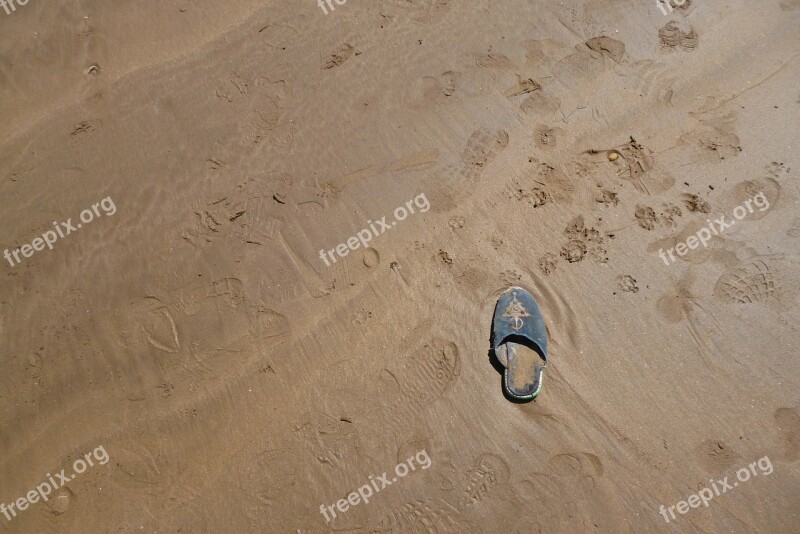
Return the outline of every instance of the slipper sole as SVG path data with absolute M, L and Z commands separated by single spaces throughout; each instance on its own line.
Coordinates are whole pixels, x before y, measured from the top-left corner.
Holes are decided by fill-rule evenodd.
M 531 399 L 536 397 L 542 389 L 543 373 L 546 363 L 539 353 L 531 348 L 515 343 L 507 343 L 507 359 L 508 363 L 505 373 L 505 388 L 508 394 L 515 398 L 522 399 Z

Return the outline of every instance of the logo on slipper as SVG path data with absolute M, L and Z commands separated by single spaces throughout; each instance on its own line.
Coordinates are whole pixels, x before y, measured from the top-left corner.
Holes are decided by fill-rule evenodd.
M 516 297 L 516 292 L 514 292 L 512 297 L 514 297 L 505 310 L 502 316 L 511 318 L 510 325 L 512 329 L 517 330 L 521 329 L 523 325 L 523 318 L 531 316 L 530 314 Z

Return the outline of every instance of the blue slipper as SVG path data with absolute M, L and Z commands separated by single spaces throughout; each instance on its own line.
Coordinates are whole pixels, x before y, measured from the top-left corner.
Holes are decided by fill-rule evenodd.
M 511 287 L 500 296 L 495 309 L 492 330 L 492 347 L 499 362 L 505 367 L 504 386 L 506 393 L 514 399 L 531 400 L 539 394 L 542 388 L 543 372 L 547 362 L 548 341 L 546 327 L 537 304 L 532 295 L 521 287 Z

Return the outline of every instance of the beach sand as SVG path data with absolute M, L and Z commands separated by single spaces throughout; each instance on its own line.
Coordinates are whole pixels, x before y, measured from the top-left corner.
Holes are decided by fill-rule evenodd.
M 99 446 L 109 457 L 9 520 L 0 515 L 0 532 L 679 532 L 798 532 L 800 528 L 800 328 L 800 185 L 800 1 L 691 0 L 670 12 L 654 0 L 562 1 L 349 0 L 326 14 L 311 0 L 254 1 L 32 2 L 0 17 L 0 251 L 17 249 L 109 197 L 116 212 L 95 211 L 90 222 L 18 262 L 3 260 L 0 293 L 0 501 L 7 506 Z M 516 284 L 535 295 L 549 329 L 550 349 L 542 393 L 533 403 L 509 403 L 489 354 L 491 318 L 498 294 Z M 659 512 L 766 456 L 773 467 L 669 521 Z M 335 503 L 422 450 L 432 460 L 344 512 Z M 390 224 L 364 247 L 335 249 L 383 217 Z M 410 201 L 417 209 L 401 221 L 395 214 Z M 333 506 L 337 516 L 328 524 L 319 506 Z

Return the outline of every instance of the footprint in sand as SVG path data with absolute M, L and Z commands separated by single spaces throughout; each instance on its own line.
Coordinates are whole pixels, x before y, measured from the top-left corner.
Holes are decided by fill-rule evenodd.
M 591 39 L 582 44 L 576 46 L 574 52 L 566 56 L 553 66 L 552 73 L 556 79 L 578 96 L 580 100 L 585 101 L 594 90 L 595 86 L 593 82 L 605 72 L 613 67 L 615 63 L 620 63 L 625 53 L 625 43 L 608 37 L 600 36 Z
M 355 48 L 349 44 L 344 44 L 338 51 L 329 56 L 323 64 L 321 69 L 326 70 L 333 69 L 342 65 L 355 53 Z
M 648 195 L 654 195 L 665 192 L 673 187 L 675 183 L 673 175 L 659 164 L 653 152 L 631 136 L 628 142 L 614 147 L 592 148 L 581 153 L 578 159 L 570 163 L 572 174 L 580 178 L 592 177 L 598 183 L 613 183 L 617 178 L 631 182 L 638 192 Z
M 555 50 L 554 45 L 541 41 L 530 41 L 526 43 L 528 50 L 528 60 L 536 65 L 534 69 L 543 88 L 530 93 L 520 106 L 521 113 L 534 116 L 541 122 L 553 123 L 559 121 L 567 122 L 568 118 L 577 111 L 587 109 L 588 103 L 595 95 L 596 88 L 615 71 L 619 71 L 618 64 L 625 61 L 625 44 L 621 41 L 603 36 L 597 36 L 574 46 L 571 53 L 567 47 L 562 50 Z M 551 65 L 550 58 L 562 58 Z M 586 28 L 587 32 L 595 34 L 595 30 Z
M 770 176 L 763 176 L 753 179 L 745 180 L 735 185 L 723 194 L 719 202 L 720 208 L 729 221 L 735 217 L 743 223 L 761 219 L 777 207 L 781 196 L 781 186 L 779 182 Z
M 511 286 L 515 286 L 520 284 L 522 279 L 522 275 L 516 271 L 512 270 L 505 270 L 500 273 L 500 277 L 502 281 L 503 285 L 503 289 Z
M 548 275 L 552 273 L 556 270 L 558 257 L 552 253 L 546 253 L 544 256 L 540 257 L 537 263 L 538 268 L 544 275 Z
M 578 452 L 555 455 L 548 462 L 548 472 L 556 476 L 563 477 L 580 476 L 585 474 L 589 474 L 595 476 L 602 476 L 604 472 L 604 467 L 602 462 L 596 455 L 586 452 Z
M 255 524 L 267 520 L 271 522 L 280 520 L 290 510 L 297 510 L 296 515 L 300 514 L 298 509 L 301 499 L 297 490 L 297 481 L 304 475 L 301 471 L 307 464 L 302 461 L 297 447 L 289 447 L 284 444 L 275 444 L 254 454 L 242 453 L 227 459 L 228 465 L 224 467 L 230 476 L 230 480 L 235 480 L 237 486 L 244 494 L 240 505 L 245 516 Z M 244 449 L 249 451 L 250 447 Z
M 567 481 L 571 485 L 578 490 L 591 491 L 595 488 L 597 479 L 603 477 L 604 473 L 604 465 L 598 456 L 588 452 L 577 452 L 573 453 L 561 454 L 552 457 L 548 462 L 548 472 Z
M 693 51 L 698 47 L 699 39 L 697 32 L 692 28 L 691 24 L 688 24 L 688 29 L 684 32 L 676 21 L 671 21 L 659 30 L 658 35 L 663 48 L 672 51 Z
M 530 115 L 535 117 L 540 120 L 551 122 L 563 118 L 560 113 L 561 109 L 561 99 L 558 97 L 540 89 L 529 94 L 520 104 L 520 111 L 526 115 Z
M 605 57 L 611 59 L 617 63 L 621 63 L 625 54 L 625 44 L 618 40 L 605 36 L 598 37 L 595 37 L 585 42 L 586 46 L 593 52 L 595 57 Z
M 60 516 L 68 511 L 76 498 L 76 494 L 68 487 L 61 487 L 52 494 L 47 501 L 47 505 L 52 514 L 56 516 Z
M 574 516 L 574 510 L 578 507 L 569 498 L 565 500 L 564 496 L 569 494 L 568 486 L 563 479 L 555 476 L 537 473 L 533 473 L 515 485 L 516 492 L 527 506 L 520 509 L 520 517 L 514 519 L 507 532 L 514 534 L 545 534 L 549 532 L 577 532 L 582 531 L 580 519 Z M 531 512 L 532 507 L 536 512 Z
M 714 296 L 733 304 L 749 304 L 777 298 L 778 288 L 772 270 L 766 260 L 752 259 L 730 270 L 719 278 L 714 289 Z
M 512 198 L 519 202 L 523 202 L 533 208 L 537 208 L 553 201 L 553 197 L 548 188 L 536 179 L 537 177 L 526 174 L 512 179 L 508 186 L 507 194 L 509 198 Z
M 550 200 L 563 205 L 571 204 L 574 199 L 576 188 L 576 181 L 570 178 L 568 172 L 566 172 L 560 167 L 538 159 L 534 157 L 530 157 L 528 161 L 533 167 L 529 179 L 525 178 L 521 178 L 523 184 L 529 185 L 529 189 L 523 189 L 523 192 L 527 190 L 533 193 L 533 198 L 539 200 L 539 205 L 543 205 L 545 200 L 549 202 Z M 536 191 L 538 186 L 543 190 L 543 194 Z M 531 182 L 536 183 L 530 187 Z M 526 195 L 526 199 L 532 198 Z
M 420 82 L 420 90 L 419 103 L 415 103 L 415 107 L 423 109 L 431 106 L 435 106 L 443 104 L 447 102 L 448 98 L 454 95 L 456 91 L 457 83 L 460 73 L 453 71 L 447 71 L 437 76 L 424 76 Z
M 291 334 L 291 326 L 287 318 L 283 315 L 269 308 L 263 304 L 256 304 L 252 305 L 248 305 L 247 314 L 250 324 L 250 333 L 256 340 L 264 340 L 280 338 Z
M 383 369 L 378 378 L 378 389 L 383 392 L 381 406 L 383 412 L 382 418 L 396 435 L 401 435 L 414 427 L 415 422 L 420 414 L 441 397 L 460 375 L 460 363 L 459 350 L 454 343 L 441 339 L 435 338 L 416 346 L 403 358 L 399 359 L 397 368 Z M 386 392 L 394 392 L 394 395 L 386 395 Z
M 236 132 L 235 139 L 222 143 L 227 147 L 236 150 L 240 147 L 246 148 L 261 144 L 272 135 L 281 122 L 284 115 L 287 92 L 284 81 L 273 82 L 262 76 L 251 76 L 245 77 L 234 75 L 229 78 L 221 80 L 217 83 L 214 93 L 218 103 L 222 106 L 220 110 L 223 122 L 230 124 Z
M 461 156 L 462 160 L 467 167 L 476 171 L 480 171 L 490 164 L 507 146 L 509 142 L 509 135 L 503 130 L 499 130 L 493 133 L 482 129 L 474 132 L 469 137 L 465 148 Z
M 731 322 L 726 317 L 724 309 L 710 299 L 694 295 L 689 288 L 690 283 L 685 277 L 674 290 L 674 293 L 660 297 L 655 305 L 663 320 L 669 323 L 683 326 L 688 330 L 689 338 L 695 345 L 698 355 L 709 370 L 722 373 L 734 362 L 743 366 L 741 348 L 725 327 Z
M 458 510 L 444 499 L 429 499 L 425 498 L 407 502 L 388 513 L 368 532 L 377 533 L 393 533 L 400 534 L 406 532 L 457 532 L 465 534 L 477 534 L 481 531 L 469 522 L 458 518 Z
M 636 285 L 637 283 L 636 279 L 629 275 L 619 275 L 616 279 L 618 286 L 622 291 L 626 292 L 635 293 L 639 291 L 639 287 Z
M 694 152 L 694 159 L 709 162 L 718 162 L 735 157 L 742 152 L 741 141 L 735 132 L 736 116 L 734 112 L 723 114 L 717 114 L 713 117 L 703 118 L 695 128 L 679 137 L 678 146 L 686 146 Z
M 718 279 L 713 291 L 714 297 L 731 304 L 780 303 L 790 305 L 794 303 L 798 293 L 797 286 L 800 267 L 797 260 L 792 257 L 777 254 L 771 255 L 753 256 L 731 268 Z
M 230 189 L 221 191 L 202 200 L 195 201 L 192 206 L 195 216 L 195 224 L 184 231 L 183 240 L 201 248 L 218 240 L 224 241 L 233 237 L 243 248 L 249 245 L 266 245 L 275 237 L 280 218 L 275 212 L 283 210 L 294 184 L 294 179 L 291 174 L 275 171 L 267 171 L 255 174 Z
M 558 146 L 558 138 L 564 134 L 564 130 L 560 128 L 548 126 L 543 124 L 539 124 L 534 129 L 534 142 L 537 147 L 543 150 L 552 150 Z
M 613 151 L 622 156 L 611 163 L 617 167 L 617 175 L 621 178 L 631 181 L 639 192 L 649 195 L 653 195 L 667 191 L 675 184 L 675 178 L 658 164 L 652 151 L 631 137 L 629 142 L 613 148 Z
M 575 263 L 581 261 L 588 254 L 591 258 L 600 263 L 608 263 L 608 255 L 605 245 L 605 237 L 594 227 L 586 227 L 583 216 L 578 216 L 570 222 L 564 231 L 564 234 L 569 241 L 561 247 L 560 256 L 570 263 Z
M 687 210 L 694 213 L 711 213 L 712 209 L 710 204 L 698 195 L 693 193 L 683 193 L 681 196 L 684 204 Z
M 181 347 L 177 327 L 174 318 L 167 305 L 155 297 L 150 297 L 135 307 L 134 315 L 138 316 L 138 321 L 148 343 L 156 349 L 166 353 L 177 353 Z
M 592 529 L 587 526 L 592 524 L 595 530 L 613 532 L 625 530 L 621 525 L 617 529 L 614 524 L 604 525 L 597 515 L 579 505 L 587 500 L 594 502 L 603 502 L 603 508 L 624 515 L 621 510 L 617 510 L 617 489 L 603 477 L 604 469 L 603 464 L 597 456 L 585 451 L 554 456 L 547 464 L 547 473 L 532 473 L 515 485 L 516 492 L 527 506 L 522 509 L 520 520 L 513 521 L 509 532 L 522 534 L 556 532 L 583 532 Z M 525 509 L 536 511 L 531 515 L 526 514 Z
M 483 501 L 492 497 L 498 486 L 507 484 L 510 477 L 510 469 L 508 463 L 500 457 L 491 453 L 485 453 L 476 460 L 475 464 L 465 475 L 466 480 L 463 486 L 458 504 L 459 509 L 463 511 L 474 506 Z
M 637 205 L 634 216 L 639 226 L 644 229 L 650 231 L 654 230 L 658 221 L 658 219 L 654 209 L 648 206 Z
M 368 321 L 372 319 L 373 313 L 365 309 L 362 309 L 357 312 L 351 316 L 351 320 L 352 324 L 359 326 L 365 325 Z
M 462 165 L 448 165 L 436 170 L 437 179 L 435 183 L 431 184 L 430 197 L 431 210 L 435 212 L 445 212 L 453 209 L 471 195 L 488 167 L 505 149 L 509 143 L 509 135 L 505 130 L 499 130 L 492 132 L 484 129 L 480 129 L 473 132 L 466 141 L 466 145 L 461 154 Z
M 458 216 L 454 216 L 449 219 L 448 223 L 450 227 L 454 230 L 458 230 L 464 227 L 465 223 L 464 217 Z
M 642 60 L 635 62 L 636 73 L 631 76 L 631 82 L 637 84 L 637 93 L 649 101 L 653 101 L 661 104 L 670 105 L 674 94 L 673 86 L 680 80 L 680 74 L 679 70 L 673 67 L 669 67 L 664 64 L 651 60 Z
M 351 468 L 353 460 L 358 457 L 361 444 L 357 429 L 350 418 L 346 416 L 333 416 L 316 411 L 301 417 L 302 422 L 293 428 L 295 437 L 302 450 L 306 452 L 310 459 L 324 466 L 345 471 Z
M 156 360 L 161 368 L 157 376 L 146 373 L 151 383 L 147 388 L 166 381 L 175 385 L 167 390 L 170 395 L 180 392 L 186 395 L 202 377 L 211 374 L 222 380 L 231 379 L 271 347 L 286 340 L 290 334 L 290 326 L 287 318 L 262 304 L 252 302 L 241 280 L 230 276 L 209 282 L 194 282 L 154 297 L 147 298 L 134 307 L 132 318 L 136 327 L 133 333 L 132 349 L 147 354 L 153 354 L 151 347 L 163 353 Z M 123 313 L 118 319 L 121 324 L 127 319 Z

